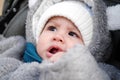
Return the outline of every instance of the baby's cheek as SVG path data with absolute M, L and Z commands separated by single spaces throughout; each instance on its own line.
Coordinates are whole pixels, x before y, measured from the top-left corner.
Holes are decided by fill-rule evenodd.
M 71 48 L 76 44 L 74 43 L 68 43 L 67 46 L 67 50 Z
M 74 41 L 67 44 L 67 49 L 73 48 L 75 45 L 79 44 L 84 45 L 83 42 L 78 41 L 74 42 Z
M 37 51 L 40 55 L 41 51 L 43 51 L 43 44 L 45 47 L 44 43 L 39 40 L 36 47 L 37 49 Z

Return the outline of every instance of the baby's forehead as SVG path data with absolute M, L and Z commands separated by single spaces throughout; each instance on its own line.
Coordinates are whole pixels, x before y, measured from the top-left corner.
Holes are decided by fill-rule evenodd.
M 69 19 L 63 16 L 56 16 L 52 17 L 49 19 L 48 20 L 46 23 L 47 24 L 48 23 L 52 23 L 58 25 L 60 25 L 56 22 L 58 22 L 62 24 L 64 24 L 66 21 L 66 25 L 68 25 L 68 27 L 69 28 L 73 28 L 74 30 L 74 28 L 79 30 L 75 24 Z M 73 27 L 69 26 L 70 25 L 75 26 Z M 64 21 L 65 21 L 65 22 L 64 23 Z

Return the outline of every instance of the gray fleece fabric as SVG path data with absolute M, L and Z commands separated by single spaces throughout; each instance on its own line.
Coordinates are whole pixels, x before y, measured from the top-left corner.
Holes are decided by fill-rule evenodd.
M 68 52 L 58 61 L 54 63 L 49 62 L 47 61 L 43 61 L 41 64 L 36 62 L 28 63 L 23 63 L 20 57 L 21 57 L 20 54 L 23 50 L 24 49 L 19 47 L 24 47 L 24 40 L 22 40 L 22 37 L 12 37 L 4 40 L 5 41 L 11 40 L 11 42 L 14 41 L 16 45 L 11 45 L 10 49 L 5 50 L 0 56 L 0 80 L 89 80 L 110 80 L 109 76 L 99 67 L 96 61 L 92 55 L 90 53 L 88 49 L 81 45 L 77 45 L 72 49 L 68 50 Z M 18 49 L 22 51 L 18 51 L 17 48 L 19 48 L 21 49 Z M 9 43 L 5 42 L 5 43 L 9 45 Z M 11 49 L 11 48 L 15 48 L 12 50 Z M 14 50 L 15 49 L 16 47 L 16 50 Z M 17 50 L 18 52 L 15 51 Z M 22 43 L 20 44 L 18 43 Z
M 88 47 L 87 47 L 80 45 L 76 45 L 72 48 L 67 51 L 57 62 L 53 63 L 43 60 L 42 63 L 33 62 L 31 63 L 24 63 L 22 59 L 26 41 L 30 42 L 32 42 L 35 46 L 35 40 L 32 33 L 32 17 L 40 5 L 42 9 L 39 14 L 38 17 L 39 19 L 42 14 L 47 8 L 48 7 L 54 4 L 65 0 L 37 0 L 37 2 L 29 8 L 28 14 L 26 22 L 26 40 L 23 37 L 19 36 L 12 36 L 8 38 L 3 37 L 5 36 L 0 35 L 0 80 L 120 80 L 120 71 L 116 68 L 113 66 L 105 63 L 104 61 L 107 60 L 110 54 L 110 45 L 111 43 L 110 34 L 107 28 L 107 21 L 106 12 L 106 8 L 102 0 L 76 0 L 78 1 L 82 1 L 91 7 L 92 11 L 93 11 L 94 27 L 94 32 L 93 36 L 92 41 Z M 31 1 L 33 0 L 29 0 Z

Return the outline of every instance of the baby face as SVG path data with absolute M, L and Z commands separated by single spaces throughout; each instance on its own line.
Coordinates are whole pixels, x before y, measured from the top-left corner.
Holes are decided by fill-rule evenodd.
M 37 51 L 40 57 L 41 56 L 43 59 L 48 60 L 54 62 L 56 62 L 67 50 L 71 48 L 76 44 L 84 44 L 82 37 L 79 31 L 73 23 L 69 20 L 63 17 L 59 17 L 61 16 L 57 17 L 53 17 L 50 19 L 49 19 L 44 28 L 42 32 L 39 37 L 39 39 L 37 45 Z

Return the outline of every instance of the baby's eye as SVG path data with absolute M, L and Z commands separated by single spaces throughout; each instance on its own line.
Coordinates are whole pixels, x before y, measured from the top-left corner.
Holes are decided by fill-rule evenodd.
M 56 27 L 52 26 L 50 26 L 49 25 L 48 30 L 52 31 L 56 31 Z
M 74 37 L 79 37 L 77 33 L 70 31 L 72 32 L 67 33 L 71 36 Z

